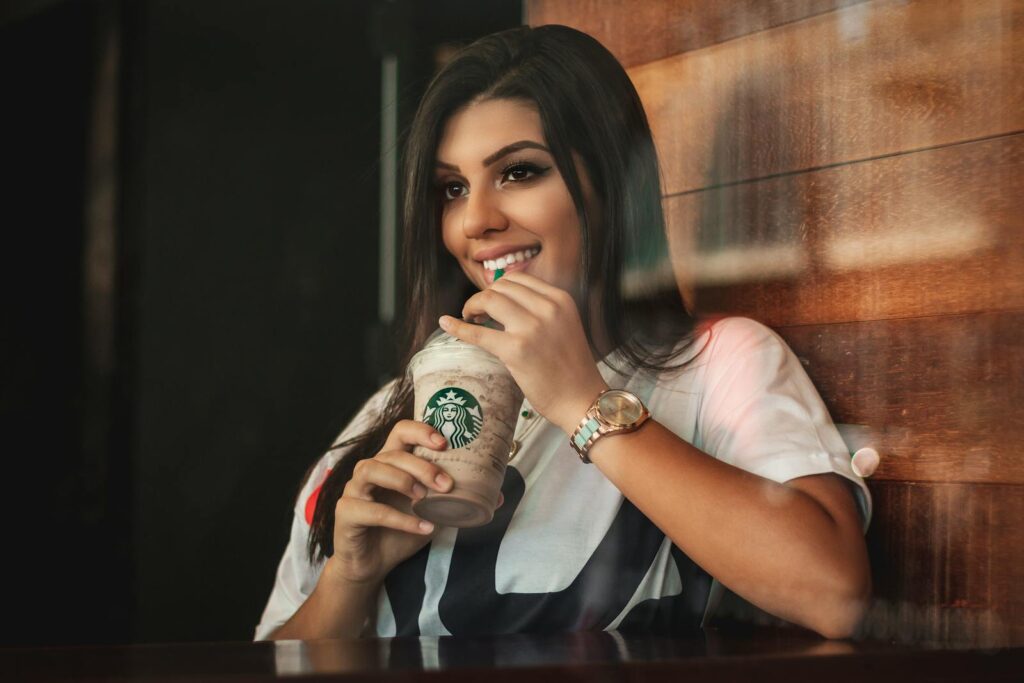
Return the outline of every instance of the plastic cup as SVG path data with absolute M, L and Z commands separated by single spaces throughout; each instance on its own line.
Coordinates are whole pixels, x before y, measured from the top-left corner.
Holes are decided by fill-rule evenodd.
M 523 395 L 505 366 L 498 358 L 478 347 L 442 333 L 434 336 L 424 349 L 414 356 L 409 367 L 414 383 L 414 417 L 430 424 L 447 439 L 448 448 L 440 452 L 416 446 L 412 453 L 439 465 L 454 481 L 453 489 L 444 494 L 429 489 L 427 496 L 413 503 L 413 510 L 419 516 L 436 524 L 463 528 L 483 525 L 491 521 L 498 501 Z

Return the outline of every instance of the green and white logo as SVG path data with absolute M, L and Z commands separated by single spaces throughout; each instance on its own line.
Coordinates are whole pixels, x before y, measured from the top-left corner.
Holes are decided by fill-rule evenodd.
M 426 404 L 423 417 L 423 421 L 437 429 L 447 440 L 451 448 L 461 448 L 472 442 L 480 433 L 483 423 L 482 409 L 474 396 L 468 392 L 458 387 L 445 387 L 433 395 Z

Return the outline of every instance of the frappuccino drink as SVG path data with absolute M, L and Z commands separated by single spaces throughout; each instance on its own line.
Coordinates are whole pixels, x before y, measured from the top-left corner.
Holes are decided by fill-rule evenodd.
M 448 441 L 448 448 L 441 452 L 418 447 L 413 450 L 415 454 L 436 463 L 452 477 L 455 486 L 448 493 L 428 492 L 427 496 L 412 505 L 416 515 L 440 525 L 459 527 L 481 526 L 491 520 L 499 497 L 523 395 L 502 362 L 486 351 L 445 334 L 438 334 L 411 360 L 410 367 L 414 384 L 414 417 L 433 426 Z

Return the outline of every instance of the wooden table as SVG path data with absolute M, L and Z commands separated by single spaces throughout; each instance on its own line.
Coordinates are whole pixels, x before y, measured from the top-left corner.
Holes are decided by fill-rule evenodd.
M 878 642 L 824 641 L 804 632 L 766 630 L 728 635 L 713 630 L 691 637 L 660 637 L 599 633 L 583 633 L 549 636 L 507 636 L 488 638 L 399 638 L 389 639 L 139 645 L 131 646 L 0 649 L 0 681 L 263 681 L 299 677 L 321 680 L 452 681 L 537 683 L 541 681 L 713 681 L 720 683 L 733 680 L 842 682 L 927 681 L 1024 681 L 1024 647 L 971 648 L 912 646 Z

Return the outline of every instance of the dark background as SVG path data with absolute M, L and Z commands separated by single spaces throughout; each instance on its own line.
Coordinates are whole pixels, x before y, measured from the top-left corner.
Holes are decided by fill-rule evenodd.
M 390 353 L 379 351 L 389 332 L 377 322 L 381 52 L 399 56 L 399 125 L 406 123 L 444 48 L 521 22 L 520 1 L 349 2 L 334 0 L 19 0 L 0 5 L 0 156 L 5 171 L 0 216 L 0 411 L 4 589 L 1 645 L 250 639 L 271 587 L 301 476 L 390 369 Z M 113 93 L 102 88 L 104 59 L 113 59 Z M 110 197 L 111 212 L 89 219 L 97 198 Z M 107 253 L 87 248 L 98 233 L 110 238 Z M 96 282 L 94 273 L 111 272 L 109 282 Z

